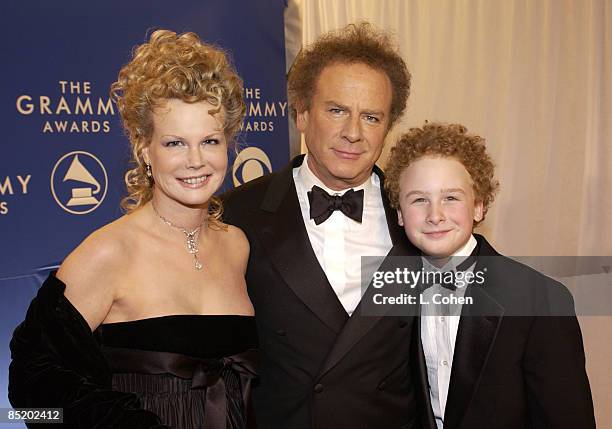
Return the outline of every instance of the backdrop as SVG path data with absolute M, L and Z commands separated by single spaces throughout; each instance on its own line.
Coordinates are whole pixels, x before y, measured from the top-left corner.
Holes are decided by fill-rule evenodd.
M 231 165 L 225 186 L 233 186 L 285 165 L 289 158 L 287 120 L 283 23 L 284 1 L 212 0 L 82 2 L 77 0 L 45 1 L 22 0 L 0 3 L 0 40 L 4 40 L 2 51 L 3 67 L 0 85 L 0 114 L 3 131 L 0 156 L 0 407 L 8 407 L 6 395 L 9 356 L 8 345 L 13 329 L 23 318 L 28 304 L 50 269 L 54 267 L 92 231 L 121 215 L 118 202 L 124 195 L 123 175 L 128 166 L 129 148 L 121 127 L 116 107 L 110 102 L 108 92 L 122 65 L 128 61 L 133 46 L 144 42 L 152 30 L 163 27 L 177 32 L 194 31 L 205 40 L 222 46 L 230 53 L 244 81 L 248 115 L 239 141 L 244 149 Z
M 290 2 L 292 30 L 300 23 L 300 35 L 287 34 L 287 41 L 293 43 L 288 52 L 295 52 L 299 43 L 309 44 L 322 33 L 359 20 L 366 20 L 394 33 L 413 77 L 412 91 L 405 116 L 390 134 L 380 165 L 384 166 L 388 151 L 399 133 L 426 120 L 463 123 L 470 131 L 486 137 L 488 147 L 497 164 L 497 174 L 501 184 L 500 192 L 480 231 L 486 235 L 502 253 L 515 256 L 612 255 L 612 146 L 612 0 L 376 0 L 295 0 Z M 610 332 L 612 328 L 612 317 L 580 317 L 587 357 L 587 365 L 594 397 L 598 427 L 612 427 L 612 411 L 609 406 L 612 388 Z M 612 288 L 612 276 L 608 265 L 595 267 L 588 275 L 592 287 Z M 597 314 L 612 314 L 608 291 L 604 311 Z

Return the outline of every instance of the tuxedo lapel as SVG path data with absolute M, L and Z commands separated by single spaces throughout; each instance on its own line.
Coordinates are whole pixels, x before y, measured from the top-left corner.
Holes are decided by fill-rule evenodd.
M 292 177 L 292 169 L 301 164 L 303 157 L 298 157 L 272 180 L 261 206 L 262 210 L 269 213 L 262 217 L 264 223 L 258 232 L 261 243 L 268 253 L 272 262 L 285 282 L 292 290 L 310 309 L 318 317 L 335 332 L 340 332 L 348 319 L 347 314 L 332 288 L 313 251 L 303 220 L 300 207 Z
M 407 240 L 403 227 L 399 226 L 397 210 L 392 208 L 386 192 L 384 190 L 384 173 L 376 166 L 374 166 L 373 172 L 377 174 L 380 180 L 381 194 L 386 219 L 391 240 L 394 246 L 400 245 L 402 250 L 407 253 L 404 255 L 420 255 L 419 251 Z
M 474 393 L 478 387 L 482 372 L 487 362 L 491 350 L 494 344 L 504 313 L 504 308 L 481 287 L 469 287 L 466 291 L 465 297 L 472 296 L 475 304 L 463 306 L 456 340 L 447 402 L 445 410 L 444 425 L 451 428 L 459 427 L 464 416 L 467 411 Z M 484 270 L 487 274 L 487 288 L 495 286 L 495 276 L 494 267 L 480 259 L 473 270 L 478 271 Z M 478 256 L 492 256 L 497 254 L 483 237 L 476 235 L 480 248 Z
M 368 315 L 367 310 L 364 310 L 365 302 L 371 302 L 374 294 L 378 292 L 370 283 L 357 307 L 338 336 L 334 345 L 327 357 L 324 364 L 321 369 L 319 376 L 323 375 L 334 367 L 350 350 L 356 343 L 360 340 L 383 318 L 389 313 L 393 306 L 389 304 L 376 305 L 376 315 Z M 386 267 L 390 257 L 406 256 L 406 247 L 399 243 L 393 247 L 380 266 L 379 270 L 384 271 L 393 271 L 394 268 Z
M 370 302 L 377 291 L 370 283 L 357 307 L 339 335 L 318 376 L 323 375 L 335 366 L 361 338 L 365 336 L 391 309 L 393 305 L 383 305 L 377 306 L 377 316 L 362 315 L 364 302 Z M 390 207 L 389 201 L 384 191 L 384 177 L 381 170 L 375 167 L 374 172 L 379 176 L 381 184 L 381 195 L 393 247 L 384 259 L 379 269 L 383 271 L 392 270 L 397 264 L 389 258 L 404 256 L 415 256 L 419 254 L 417 249 L 408 241 L 403 230 L 397 223 L 397 211 Z

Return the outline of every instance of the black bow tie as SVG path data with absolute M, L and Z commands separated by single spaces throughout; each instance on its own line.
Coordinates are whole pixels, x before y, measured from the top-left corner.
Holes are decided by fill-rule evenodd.
M 339 210 L 348 217 L 358 222 L 362 222 L 363 206 L 364 190 L 355 191 L 354 189 L 350 189 L 342 195 L 330 195 L 323 189 L 315 185 L 308 194 L 310 205 L 310 218 L 314 220 L 317 225 L 319 225 L 330 217 L 335 210 Z

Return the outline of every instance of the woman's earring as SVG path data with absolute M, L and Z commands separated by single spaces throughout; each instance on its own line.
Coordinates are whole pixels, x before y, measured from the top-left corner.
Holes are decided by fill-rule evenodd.
M 145 164 L 146 168 L 146 175 L 148 178 L 152 178 L 152 172 L 151 165 L 147 163 Z

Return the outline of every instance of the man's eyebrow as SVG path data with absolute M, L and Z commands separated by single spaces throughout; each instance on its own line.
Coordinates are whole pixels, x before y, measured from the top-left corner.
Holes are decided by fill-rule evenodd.
M 342 108 L 348 110 L 348 107 L 344 105 L 343 104 L 332 100 L 329 100 L 324 102 L 324 104 L 328 106 L 333 106 Z
M 368 109 L 364 109 L 359 112 L 362 114 L 366 114 L 379 116 L 384 117 L 385 115 L 384 111 L 378 110 Z M 325 105 L 329 107 L 333 106 L 336 107 L 341 108 L 345 110 L 350 110 L 348 106 L 344 105 L 343 104 L 332 100 L 329 100 L 324 102 Z
M 372 110 L 366 109 L 361 112 L 363 114 L 378 116 L 382 117 L 386 116 L 385 115 L 384 111 Z

